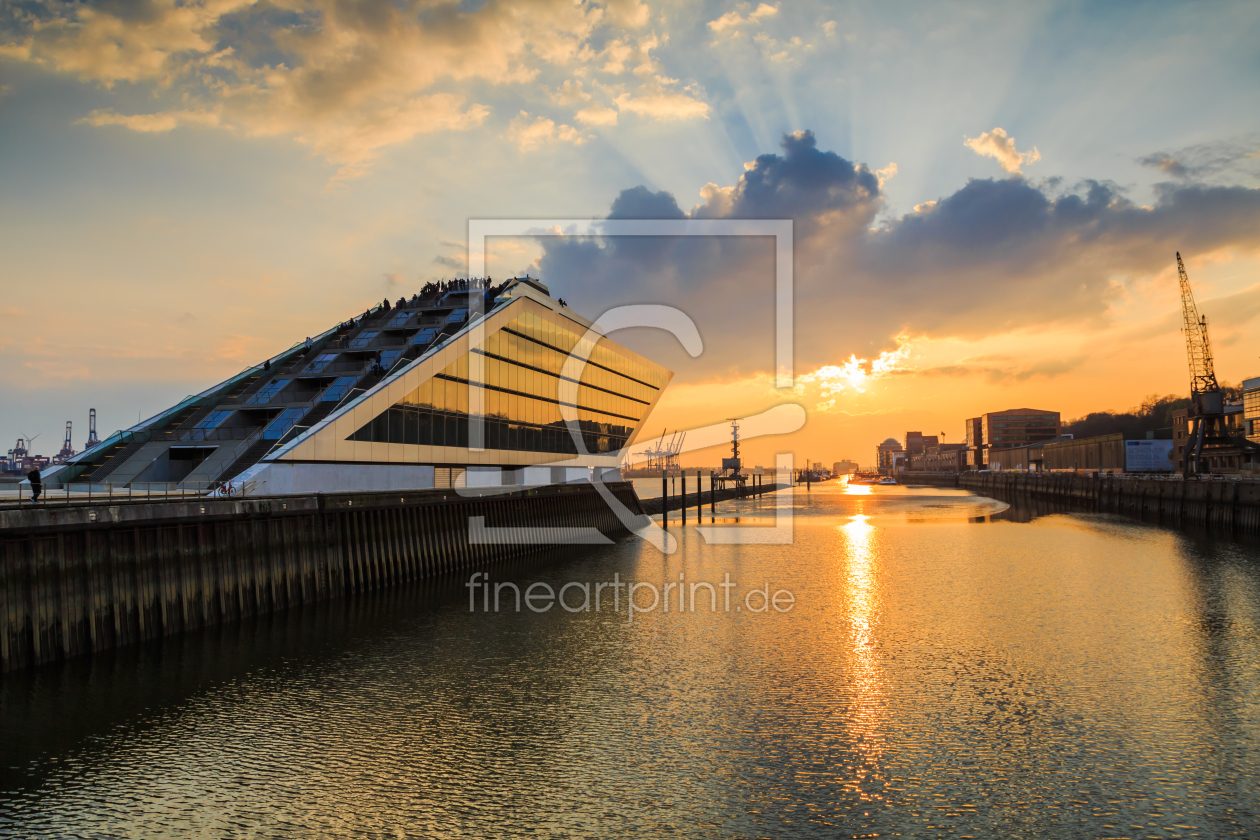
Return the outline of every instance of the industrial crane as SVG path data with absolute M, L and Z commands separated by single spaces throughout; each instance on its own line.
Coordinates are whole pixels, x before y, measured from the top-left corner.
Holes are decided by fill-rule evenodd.
M 1207 317 L 1199 314 L 1194 300 L 1186 270 L 1179 251 L 1176 255 L 1183 310 L 1183 331 L 1186 337 L 1191 386 L 1191 405 L 1188 412 L 1188 418 L 1191 424 L 1184 465 L 1185 475 L 1209 472 L 1203 453 L 1204 447 L 1212 448 L 1232 445 L 1225 423 L 1223 393 L 1215 375 L 1209 338 Z
M 96 409 L 91 407 L 89 415 L 89 423 L 88 438 L 85 446 L 85 450 L 90 449 L 100 442 L 97 435 L 96 424 Z
M 62 449 L 58 454 L 57 458 L 62 461 L 76 454 L 72 444 L 72 421 L 67 420 L 66 423 L 65 435 Z

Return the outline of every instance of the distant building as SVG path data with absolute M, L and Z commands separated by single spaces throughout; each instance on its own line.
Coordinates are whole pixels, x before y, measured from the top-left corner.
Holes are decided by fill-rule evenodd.
M 1255 422 L 1260 416 L 1260 378 L 1244 381 L 1242 401 L 1224 404 L 1225 426 L 1228 435 L 1235 438 L 1244 438 L 1253 443 L 1260 443 L 1260 434 L 1253 435 L 1253 430 L 1260 433 L 1260 423 Z M 1173 411 L 1173 454 L 1176 471 L 1184 471 L 1187 452 L 1190 442 L 1190 426 L 1187 408 Z M 1208 468 L 1213 472 L 1229 473 L 1242 469 L 1251 469 L 1252 457 L 1248 455 L 1241 458 L 1235 457 L 1215 458 Z M 1252 410 L 1256 416 L 1249 419 L 1247 413 L 1248 404 L 1252 405 Z
M 991 450 L 1012 449 L 1055 440 L 1061 434 L 1061 421 L 1059 412 L 1024 408 L 1016 408 L 986 414 L 965 420 L 968 469 L 984 469 L 989 462 Z
M 857 462 L 849 460 L 842 460 L 833 463 L 832 475 L 843 475 L 856 473 L 859 468 Z
M 939 441 L 938 436 L 926 436 L 917 431 L 908 431 L 905 435 L 905 441 L 904 448 L 907 458 L 913 459 L 916 456 L 922 455 L 927 447 L 938 445 Z
M 920 454 L 909 456 L 909 469 L 913 472 L 946 472 L 955 473 L 967 469 L 967 445 L 963 443 L 941 443 L 925 447 Z
M 966 449 L 965 459 L 967 469 L 977 470 L 987 468 L 986 452 L 983 442 L 983 417 L 968 418 L 965 422 L 965 432 L 964 436 Z
M 1260 378 L 1245 379 L 1242 385 L 1242 394 L 1244 433 L 1249 441 L 1260 444 Z
M 896 472 L 897 466 L 904 456 L 905 452 L 901 444 L 894 438 L 889 438 L 877 446 L 876 453 L 876 468 L 882 475 L 890 475 Z

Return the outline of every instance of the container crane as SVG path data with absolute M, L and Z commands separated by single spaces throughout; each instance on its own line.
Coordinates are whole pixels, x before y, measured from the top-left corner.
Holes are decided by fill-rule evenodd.
M 97 435 L 96 422 L 96 408 L 90 408 L 89 415 L 89 421 L 88 438 L 85 446 L 85 450 L 90 449 L 100 442 Z
M 62 450 L 58 453 L 57 458 L 61 461 L 71 457 L 76 454 L 72 444 L 72 421 L 67 420 L 66 423 L 65 435 Z
M 1191 387 L 1191 404 L 1187 416 L 1191 424 L 1183 469 L 1186 475 L 1211 472 L 1204 452 L 1205 446 L 1209 452 L 1234 445 L 1226 430 L 1223 393 L 1215 374 L 1209 337 L 1207 316 L 1199 314 L 1194 300 L 1187 273 L 1179 251 L 1176 255 L 1183 311 L 1183 331 L 1186 338 Z

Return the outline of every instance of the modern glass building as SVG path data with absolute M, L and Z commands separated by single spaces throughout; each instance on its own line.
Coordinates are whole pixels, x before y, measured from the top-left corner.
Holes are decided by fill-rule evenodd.
M 595 471 L 617 471 L 623 449 L 632 444 L 673 373 L 601 335 L 589 321 L 552 298 L 540 282 L 523 277 L 489 290 L 468 282 L 378 308 L 292 349 L 105 441 L 75 459 L 61 480 L 124 483 L 235 481 L 258 493 L 524 485 L 589 480 Z

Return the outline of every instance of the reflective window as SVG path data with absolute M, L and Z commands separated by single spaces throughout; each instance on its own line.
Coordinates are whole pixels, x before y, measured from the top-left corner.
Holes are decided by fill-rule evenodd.
M 232 414 L 232 410 L 214 410 L 195 424 L 194 428 L 201 429 L 209 429 L 218 427 L 223 422 Z
M 403 311 L 399 311 L 394 313 L 385 326 L 386 329 L 394 329 L 401 328 L 411 318 L 413 313 Z
M 339 355 L 335 353 L 325 353 L 317 356 L 315 360 L 310 363 L 306 368 L 306 372 L 311 373 L 317 373 L 323 370 Z
M 437 336 L 439 332 L 437 328 L 430 327 L 419 330 L 412 338 L 411 343 L 417 346 L 424 347 L 431 343 Z
M 247 400 L 247 404 L 256 405 L 268 403 L 280 391 L 291 381 L 287 379 L 277 379 L 268 383 L 258 392 L 253 395 Z
M 490 334 L 474 352 L 480 353 L 486 448 L 574 455 L 580 451 L 572 435 L 576 432 L 586 453 L 608 453 L 623 448 L 665 380 L 665 374 L 621 355 L 615 344 L 604 339 L 591 343 L 576 331 L 531 313 L 524 313 L 503 330 Z M 468 446 L 469 358 L 465 355 L 425 382 L 382 415 L 354 433 L 350 439 L 441 446 Z M 574 346 L 589 353 L 590 361 L 583 367 L 578 388 L 569 387 L 568 398 L 578 400 L 571 410 L 578 415 L 571 429 L 562 419 L 560 374 Z
M 278 439 L 294 425 L 305 412 L 305 408 L 288 408 L 279 413 L 264 430 L 262 438 L 271 440 Z
M 344 397 L 353 387 L 358 377 L 356 376 L 343 376 L 337 378 L 323 393 L 320 398 L 320 401 L 338 401 Z
M 376 330 L 370 330 L 362 333 L 350 341 L 349 347 L 352 349 L 363 349 L 367 348 L 380 332 Z

